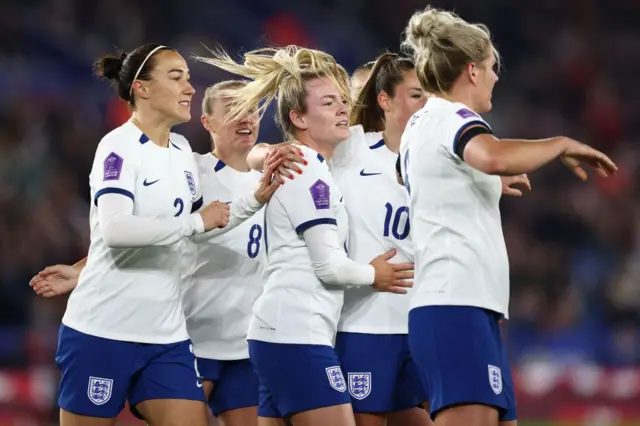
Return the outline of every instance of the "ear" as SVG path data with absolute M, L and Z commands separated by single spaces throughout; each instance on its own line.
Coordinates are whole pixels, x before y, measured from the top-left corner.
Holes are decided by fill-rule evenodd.
M 472 84 L 476 86 L 478 79 L 478 72 L 479 70 L 476 64 L 472 62 L 473 63 L 467 64 L 466 69 L 467 76 Z
M 378 104 L 382 109 L 383 111 L 387 112 L 390 110 L 391 106 L 391 97 L 384 91 L 383 91 L 378 94 L 377 99 Z
M 132 85 L 133 89 L 133 93 L 139 98 L 146 99 L 149 97 L 148 90 L 144 83 L 143 82 L 139 80 L 135 80 Z
M 204 128 L 209 132 L 211 132 L 211 126 L 208 119 L 207 118 L 203 113 L 201 116 L 201 122 Z
M 307 125 L 304 114 L 303 114 L 298 111 L 292 110 L 289 114 L 289 118 L 294 126 L 302 130 L 306 130 L 308 126 Z

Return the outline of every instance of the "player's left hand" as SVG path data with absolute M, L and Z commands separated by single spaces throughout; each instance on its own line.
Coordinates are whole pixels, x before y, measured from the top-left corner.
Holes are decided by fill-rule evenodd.
M 63 295 L 71 292 L 76 287 L 79 275 L 78 271 L 70 265 L 55 265 L 46 268 L 31 279 L 29 284 L 37 295 L 46 298 L 51 298 Z
M 517 185 L 521 186 L 525 189 L 531 192 L 531 185 L 527 175 L 522 173 L 521 175 L 511 176 L 501 176 L 502 188 L 502 194 L 511 196 L 515 196 L 519 197 L 523 195 L 522 191 L 518 188 L 514 188 L 511 186 Z
M 285 160 L 282 155 L 276 152 L 270 152 L 265 159 L 265 166 L 262 178 L 260 180 L 254 194 L 257 201 L 262 204 L 266 204 L 281 184 L 280 180 L 276 178 L 276 172 Z
M 273 146 L 272 146 L 268 156 L 265 159 L 265 170 L 270 156 L 282 160 L 275 172 L 275 178 L 280 181 L 281 185 L 285 183 L 285 178 L 292 179 L 294 178 L 294 173 L 302 174 L 302 165 L 308 165 L 300 148 L 289 142 L 284 142 Z

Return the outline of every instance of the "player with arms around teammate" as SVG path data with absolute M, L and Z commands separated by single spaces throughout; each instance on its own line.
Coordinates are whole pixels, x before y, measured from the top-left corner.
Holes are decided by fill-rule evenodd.
M 198 362 L 199 373 L 204 380 L 204 388 L 212 413 L 220 418 L 225 426 L 248 426 L 257 425 L 258 379 L 249 360 L 247 331 L 254 303 L 262 291 L 262 274 L 265 257 L 264 213 L 262 209 L 234 230 L 204 243 L 195 245 L 195 266 L 187 280 L 183 297 L 188 330 Z M 224 91 L 235 90 L 245 86 L 247 81 L 229 80 L 207 88 L 202 105 L 202 124 L 211 136 L 213 151 L 205 155 L 195 154 L 205 203 L 216 200 L 231 201 L 255 188 L 262 175 L 248 167 L 246 158 L 256 141 L 259 129 L 257 106 L 245 116 L 235 120 L 226 120 L 232 104 L 231 99 L 221 96 Z
M 515 424 L 517 420 L 513 381 L 497 321 L 508 315 L 509 291 L 509 265 L 500 219 L 501 175 L 516 175 L 533 171 L 558 157 L 581 179 L 587 179 L 582 163 L 594 166 L 600 175 L 607 176 L 618 169 L 604 154 L 565 136 L 533 141 L 496 138 L 479 114 L 491 111 L 491 95 L 498 77 L 494 70 L 498 56 L 486 26 L 467 22 L 452 13 L 428 8 L 413 15 L 407 26 L 405 44 L 413 51 L 418 77 L 423 87 L 431 96 L 424 107 L 412 117 L 403 136 L 400 149 L 403 177 L 410 194 L 410 211 L 416 267 L 416 280 L 409 317 L 409 339 L 412 353 L 428 389 L 431 413 L 436 425 L 467 426 L 495 426 L 500 422 Z
M 279 185 L 263 179 L 255 194 L 238 199 L 232 208 L 220 202 L 208 204 L 199 213 L 195 212 L 200 203 L 198 171 L 188 142 L 182 136 L 170 132 L 171 127 L 190 120 L 190 104 L 194 91 L 189 81 L 189 71 L 185 61 L 177 52 L 164 46 L 147 44 L 119 57 L 105 56 L 96 63 L 98 74 L 112 81 L 120 97 L 131 104 L 133 114 L 131 120 L 106 135 L 98 146 L 90 178 L 92 204 L 90 213 L 91 241 L 88 257 L 77 286 L 70 297 L 60 330 L 56 360 L 62 371 L 59 399 L 61 424 L 65 426 L 112 425 L 127 399 L 135 414 L 154 426 L 182 424 L 206 425 L 206 409 L 202 387 L 186 328 L 179 286 L 182 273 L 183 238 L 188 237 L 196 241 L 206 240 L 232 228 L 256 212 Z
M 394 262 L 413 262 L 413 251 L 411 243 L 407 190 L 397 182 L 395 166 L 401 135 L 410 117 L 425 104 L 426 95 L 419 82 L 411 59 L 391 53 L 385 53 L 376 60 L 369 77 L 359 92 L 351 113 L 351 136 L 338 147 L 330 163 L 331 171 L 344 197 L 344 204 L 349 217 L 348 257 L 357 262 L 365 263 L 390 249 L 398 250 Z M 377 292 L 371 287 L 352 287 L 346 289 L 335 347 L 346 378 L 358 426 L 373 426 L 390 424 L 408 426 L 430 424 L 429 415 L 417 406 L 428 399 L 417 368 L 410 356 L 407 325 L 409 306 L 409 296 Z
M 204 61 L 233 73 L 254 79 L 239 91 L 238 103 L 231 114 L 241 116 L 260 101 L 264 109 L 276 96 L 278 120 L 287 136 L 295 140 L 308 163 L 300 177 L 280 187 L 265 210 L 267 254 L 264 291 L 254 306 L 254 314 L 248 333 L 250 358 L 260 379 L 259 425 L 283 425 L 281 418 L 291 418 L 295 425 L 310 426 L 333 425 L 338 426 L 355 425 L 343 374 L 333 348 L 333 343 L 343 301 L 344 285 L 373 286 L 380 290 L 401 292 L 411 284 L 402 280 L 413 276 L 407 264 L 392 265 L 386 262 L 395 252 L 388 253 L 373 260 L 370 265 L 354 263 L 346 255 L 344 246 L 348 231 L 347 217 L 340 195 L 326 165 L 338 143 L 348 137 L 347 110 L 348 89 L 346 72 L 328 54 L 313 50 L 292 47 L 278 50 L 267 49 L 245 54 L 244 64 L 237 64 L 224 53 Z

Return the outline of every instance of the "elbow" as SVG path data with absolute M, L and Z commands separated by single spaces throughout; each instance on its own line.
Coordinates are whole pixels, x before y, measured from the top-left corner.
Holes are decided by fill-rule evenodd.
M 324 283 L 330 285 L 339 285 L 340 283 L 337 276 L 331 268 L 328 268 L 321 264 L 312 263 L 313 270 L 317 277 Z
M 482 162 L 480 170 L 485 173 L 491 175 L 503 175 L 507 174 L 508 167 L 505 160 L 498 155 L 488 156 L 488 158 Z
M 101 234 L 102 239 L 107 247 L 110 249 L 114 249 L 127 248 L 128 246 L 123 238 L 119 234 L 115 228 L 112 224 L 105 224 L 107 225 L 102 227 Z
M 464 161 L 474 168 L 486 174 L 493 175 L 503 175 L 508 173 L 508 165 L 504 155 L 503 155 L 497 150 L 488 150 L 466 150 L 471 152 L 465 152 L 465 156 Z

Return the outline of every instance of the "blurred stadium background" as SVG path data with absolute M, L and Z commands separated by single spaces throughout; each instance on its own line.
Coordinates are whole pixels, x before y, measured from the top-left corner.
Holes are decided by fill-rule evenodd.
M 583 184 L 557 165 L 531 176 L 534 190 L 523 198 L 503 201 L 504 226 L 512 267 L 512 318 L 505 328 L 518 387 L 520 425 L 640 425 L 640 202 L 639 183 L 640 87 L 636 82 L 640 61 L 639 1 L 635 0 L 441 0 L 431 4 L 454 9 L 467 19 L 490 25 L 506 65 L 494 96 L 495 109 L 488 118 L 498 135 L 536 138 L 564 134 L 586 141 L 610 154 L 622 168 L 617 178 Z M 47 264 L 73 262 L 86 255 L 88 240 L 88 173 L 96 145 L 105 133 L 127 119 L 127 110 L 91 72 L 92 59 L 117 47 L 129 49 L 145 42 L 158 42 L 175 47 L 185 56 L 207 53 L 202 45 L 215 46 L 217 42 L 233 53 L 268 44 L 298 44 L 327 50 L 350 71 L 385 50 L 397 50 L 401 31 L 412 12 L 427 5 L 416 0 L 183 0 L 179 1 L 111 0 L 98 2 L 78 0 L 3 0 L 0 4 L 0 308 L 0 426 L 34 426 L 55 424 L 57 372 L 53 363 L 59 323 L 66 300 L 36 300 L 28 286 L 29 278 Z M 208 150 L 207 134 L 199 127 L 199 102 L 193 105 L 193 122 L 178 129 L 190 139 L 195 151 Z M 209 67 L 191 62 L 198 102 L 206 86 L 226 77 Z M 259 140 L 271 142 L 281 141 L 271 115 L 265 116 Z M 130 415 L 123 415 L 123 424 L 130 424 Z

